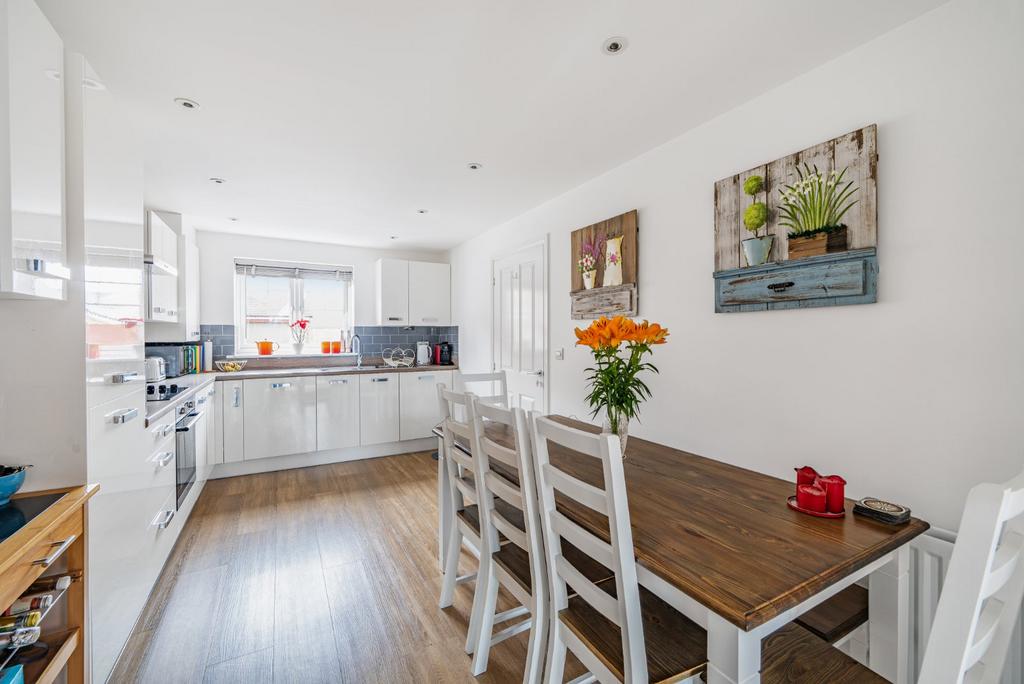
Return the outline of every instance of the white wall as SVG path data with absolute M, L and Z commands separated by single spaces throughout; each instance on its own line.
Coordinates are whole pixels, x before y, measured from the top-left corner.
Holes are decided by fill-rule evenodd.
M 447 262 L 447 255 L 443 252 L 408 250 L 382 250 L 300 241 L 244 236 L 199 230 L 197 234 L 197 243 L 200 249 L 201 323 L 214 325 L 233 324 L 234 259 L 240 257 L 338 265 L 354 266 L 355 307 L 355 324 L 360 325 L 372 325 L 376 323 L 376 309 L 375 260 L 384 257 L 433 262 Z
M 1016 0 L 956 0 L 452 250 L 455 320 L 460 326 L 460 363 L 468 369 L 490 367 L 490 258 L 549 234 L 550 411 L 586 417 L 583 382 L 588 353 L 576 347 L 569 312 L 569 233 L 574 229 L 637 207 L 640 213 L 640 314 L 671 328 L 671 342 L 654 354 L 661 373 L 650 381 L 654 394 L 632 434 L 789 479 L 793 467 L 808 463 L 848 478 L 850 496 L 874 495 L 906 503 L 934 525 L 956 529 L 967 489 L 977 481 L 1006 479 L 1023 467 L 1022 410 L 1024 399 L 1024 309 L 1020 294 L 1020 159 L 1024 151 L 1024 4 Z M 716 180 L 871 123 L 879 124 L 879 302 L 874 305 L 719 315 L 713 313 L 713 185 Z M 566 361 L 553 361 L 553 349 L 566 347 Z

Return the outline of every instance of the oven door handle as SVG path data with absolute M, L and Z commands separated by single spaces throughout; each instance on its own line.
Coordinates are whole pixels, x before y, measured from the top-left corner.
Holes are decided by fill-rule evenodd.
M 188 422 L 178 425 L 175 429 L 177 433 L 188 432 L 193 428 L 204 415 L 205 411 L 199 411 L 188 414 L 187 418 Z

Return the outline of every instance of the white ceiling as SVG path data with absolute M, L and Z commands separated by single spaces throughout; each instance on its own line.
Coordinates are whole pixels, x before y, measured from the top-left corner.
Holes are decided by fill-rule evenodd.
M 862 0 L 856 3 L 814 0 L 690 0 L 686 1 L 530 0 L 503 2 L 473 0 L 303 1 L 258 0 L 38 0 L 70 48 L 83 51 L 112 93 L 120 95 L 145 130 L 146 204 L 202 217 L 199 224 L 216 230 L 359 245 L 446 248 L 513 217 L 636 156 L 729 109 L 940 4 L 943 0 Z M 628 38 L 628 49 L 613 58 L 600 50 L 604 39 L 615 34 Z M 172 104 L 176 96 L 196 99 L 203 107 L 192 113 Z M 211 175 L 228 179 L 224 186 L 208 182 Z M 467 170 L 470 161 L 484 164 L 482 171 Z

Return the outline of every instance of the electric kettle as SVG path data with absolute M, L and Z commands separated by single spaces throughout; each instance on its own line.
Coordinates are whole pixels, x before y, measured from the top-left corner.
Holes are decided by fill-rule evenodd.
M 416 343 L 416 365 L 421 366 L 430 365 L 431 361 L 431 346 L 429 341 L 421 341 Z

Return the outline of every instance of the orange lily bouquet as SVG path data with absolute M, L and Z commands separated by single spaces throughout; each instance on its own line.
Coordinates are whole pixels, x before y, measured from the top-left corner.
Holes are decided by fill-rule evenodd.
M 605 432 L 617 435 L 624 451 L 629 420 L 637 417 L 641 402 L 652 397 L 649 388 L 639 375 L 645 371 L 659 372 L 653 364 L 644 360 L 644 356 L 652 352 L 652 346 L 666 343 L 669 331 L 658 324 L 645 321 L 638 323 L 621 315 L 612 319 L 601 317 L 584 330 L 576 329 L 577 345 L 590 347 L 595 359 L 595 366 L 587 369 L 589 392 L 587 399 L 594 416 L 605 412 Z

